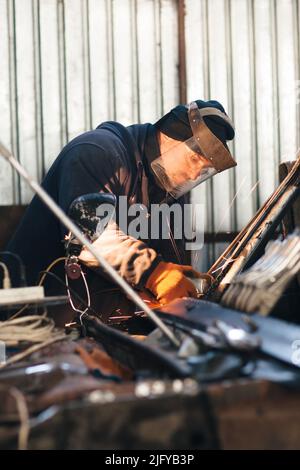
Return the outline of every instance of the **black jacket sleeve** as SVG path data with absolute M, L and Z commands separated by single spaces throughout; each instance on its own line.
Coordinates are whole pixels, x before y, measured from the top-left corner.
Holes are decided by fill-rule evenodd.
M 123 194 L 123 187 L 122 183 L 126 178 L 127 169 L 122 164 L 122 160 L 113 154 L 108 155 L 104 149 L 98 146 L 85 144 L 76 146 L 65 157 L 60 174 L 59 183 L 59 204 L 66 212 L 73 200 L 82 195 L 94 192 L 109 192 L 118 196 Z M 116 223 L 111 223 L 100 237 L 94 242 L 94 246 L 102 257 L 114 267 L 122 277 L 134 287 L 142 288 L 150 274 L 160 260 L 155 250 L 142 241 L 136 239 L 122 232 Z M 80 259 L 85 265 L 103 275 L 106 275 L 95 259 L 85 248 L 81 254 Z

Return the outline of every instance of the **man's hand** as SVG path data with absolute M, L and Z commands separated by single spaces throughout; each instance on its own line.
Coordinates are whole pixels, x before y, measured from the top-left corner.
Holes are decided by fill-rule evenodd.
M 171 263 L 167 263 L 162 261 L 156 267 L 148 279 L 145 287 L 151 291 L 159 303 L 164 305 L 177 298 L 188 297 L 192 297 L 197 298 L 199 293 L 190 278 L 199 279 L 205 279 L 208 283 L 208 287 L 212 280 L 212 278 L 208 274 L 196 272 L 191 266 L 179 265 Z

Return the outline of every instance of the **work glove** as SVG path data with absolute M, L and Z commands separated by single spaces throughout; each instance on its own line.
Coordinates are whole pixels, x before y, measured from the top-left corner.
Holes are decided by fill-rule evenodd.
M 203 278 L 209 286 L 212 280 L 211 276 L 207 274 L 197 272 L 190 266 L 173 264 L 161 261 L 156 267 L 147 280 L 145 287 L 150 290 L 160 304 L 166 304 L 177 298 L 188 297 L 198 298 L 199 292 L 193 283 L 189 278 L 198 279 Z

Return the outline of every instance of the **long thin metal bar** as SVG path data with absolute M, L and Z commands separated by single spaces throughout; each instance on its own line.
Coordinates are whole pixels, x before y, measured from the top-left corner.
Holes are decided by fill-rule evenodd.
M 111 277 L 123 290 L 134 303 L 142 310 L 146 313 L 157 326 L 169 339 L 176 347 L 180 347 L 180 343 L 173 333 L 147 305 L 131 287 L 97 251 L 89 241 L 78 228 L 47 193 L 37 182 L 32 179 L 26 171 L 13 156 L 9 150 L 0 142 L 0 153 L 12 166 L 28 183 L 33 190 L 54 214 L 64 225 L 68 230 L 72 232 L 75 236 L 90 252 Z
M 138 29 L 138 5 L 137 0 L 132 0 L 131 7 L 132 36 L 133 61 L 132 65 L 133 87 L 133 91 L 134 101 L 136 101 L 135 106 L 135 112 L 136 120 L 139 124 L 141 121 L 141 105 L 140 100 L 141 86 L 140 81 L 139 58 L 139 52 Z
M 202 4 L 203 11 L 202 18 L 202 31 L 203 53 L 204 57 L 203 64 L 204 90 L 204 99 L 209 101 L 211 94 L 211 54 L 209 44 L 210 46 L 210 36 L 209 13 L 209 7 L 208 0 L 204 0 Z M 211 233 L 215 233 L 214 215 L 214 203 L 213 180 L 209 179 L 207 182 L 206 187 L 206 225 Z M 208 245 L 208 264 L 211 265 L 215 261 L 216 257 L 215 243 L 214 241 Z
M 82 20 L 83 36 L 84 58 L 84 84 L 85 122 L 85 129 L 90 130 L 92 127 L 92 110 L 93 108 L 91 98 L 91 59 L 90 42 L 89 33 L 90 29 L 89 14 L 89 4 L 88 0 L 86 0 L 81 4 L 82 12 Z
M 254 156 L 251 160 L 251 187 L 259 180 L 258 146 L 257 117 L 258 108 L 257 104 L 257 82 L 256 78 L 257 74 L 256 52 L 257 44 L 256 32 L 255 15 L 255 9 L 258 6 L 252 0 L 248 0 L 249 33 L 249 43 L 250 65 L 251 100 L 252 103 L 251 108 L 251 131 L 252 147 Z M 258 210 L 260 206 L 260 189 L 258 184 L 250 196 L 254 207 L 254 211 Z
M 233 63 L 232 56 L 233 58 L 232 17 L 232 9 L 231 0 L 225 4 L 225 29 L 226 51 L 226 57 L 227 84 L 228 102 L 229 100 L 228 111 L 234 123 L 235 122 L 234 107 L 234 91 L 233 68 Z M 238 227 L 237 212 L 237 200 L 236 202 L 237 189 L 236 172 L 231 171 L 229 175 L 230 189 L 230 200 L 231 202 L 229 206 L 230 216 L 230 226 L 231 230 L 237 231 Z M 236 155 L 235 146 L 235 141 L 232 142 L 233 155 Z
M 15 0 L 11 2 L 7 2 L 8 10 L 8 18 L 9 50 L 9 62 L 10 102 L 11 126 L 11 142 L 12 148 L 18 159 L 19 158 L 20 152 L 20 139 L 19 116 L 19 104 L 18 81 L 17 46 L 16 41 L 17 41 L 16 14 L 16 9 Z M 13 177 L 13 204 L 21 204 L 21 182 L 19 176 L 13 172 L 12 179 Z
M 37 158 L 38 175 L 38 179 L 42 180 L 46 172 L 45 163 L 45 152 L 44 137 L 45 133 L 44 122 L 43 99 L 42 67 L 41 46 L 41 30 L 40 7 L 39 1 L 34 1 L 32 4 L 32 17 L 34 41 L 34 55 L 35 77 L 35 93 L 36 97 L 35 102 L 36 124 L 36 153 L 39 158 Z
M 58 32 L 58 46 L 59 68 L 59 82 L 60 114 L 61 142 L 61 146 L 65 145 L 68 140 L 69 131 L 68 120 L 68 114 L 67 91 L 67 82 L 66 77 L 67 73 L 66 60 L 66 48 L 65 25 L 65 9 L 64 2 L 57 0 L 57 10 Z
M 116 80 L 116 74 L 115 51 L 114 26 L 114 10 L 115 6 L 113 0 L 106 0 L 105 6 L 106 4 L 107 38 L 107 55 L 108 61 L 107 65 L 108 69 L 109 96 L 109 109 L 110 115 L 112 120 L 116 120 L 117 116 L 117 111 L 116 88 L 117 85 Z
M 178 30 L 178 61 L 179 83 L 179 91 L 180 103 L 187 103 L 187 85 L 186 62 L 186 49 L 185 26 L 185 0 L 178 0 L 177 5 Z
M 275 158 L 276 162 L 274 168 L 278 168 L 281 160 L 282 148 L 282 142 L 280 124 L 280 99 L 279 64 L 278 23 L 278 15 L 277 13 L 278 5 L 276 4 L 276 0 L 273 0 L 270 4 L 271 25 L 272 45 L 272 81 L 274 88 L 273 99 L 274 113 L 275 117 L 274 124 L 274 144 L 276 149 Z M 278 179 L 277 172 L 275 174 L 275 181 L 279 180 Z

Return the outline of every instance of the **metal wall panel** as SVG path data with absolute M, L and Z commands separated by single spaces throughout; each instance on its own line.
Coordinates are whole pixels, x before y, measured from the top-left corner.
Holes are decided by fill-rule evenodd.
M 176 2 L 169 0 L 0 0 L 0 63 L 1 71 L 0 104 L 1 108 L 0 123 L 0 138 L 37 179 L 41 179 L 64 144 L 74 137 L 106 120 L 118 120 L 126 125 L 135 122 L 150 122 L 158 118 L 164 111 L 177 102 L 178 90 L 177 63 L 177 29 Z M 31 198 L 30 190 L 11 171 L 5 162 L 0 161 L 0 204 L 27 203 Z
M 34 177 L 41 179 L 63 145 L 76 135 L 97 125 L 104 120 L 115 119 L 125 124 L 153 121 L 179 101 L 177 0 L 0 0 L 0 137 L 13 151 Z M 239 164 L 236 169 L 217 176 L 194 191 L 192 199 L 206 203 L 206 230 L 220 232 L 240 229 L 274 188 L 277 180 L 277 166 L 280 161 L 294 158 L 300 139 L 299 17 L 300 13 L 299 0 L 185 0 L 185 28 L 188 100 L 200 98 L 220 100 L 236 123 L 236 138 L 231 147 Z M 4 162 L 0 161 L 0 204 L 25 203 L 32 197 L 30 192 Z M 214 258 L 223 247 L 219 246 L 211 254 Z
M 0 1 L 0 19 L 1 23 L 0 30 L 0 77 L 1 81 L 0 86 L 0 127 L 1 137 L 11 149 L 12 147 L 12 141 L 11 128 L 15 128 L 12 113 L 12 107 L 11 98 L 14 94 L 13 87 L 14 83 L 12 77 L 10 77 L 10 49 L 13 49 L 12 41 L 9 41 L 9 23 L 10 17 L 7 3 L 3 1 Z M 15 202 L 14 181 L 12 171 L 4 160 L 0 159 L 0 190 L 1 204 L 11 204 Z
M 193 200 L 206 200 L 207 214 L 205 230 L 219 232 L 241 229 L 273 190 L 278 180 L 278 162 L 285 160 L 291 160 L 295 158 L 299 144 L 300 133 L 299 28 L 299 0 L 186 0 L 186 36 L 188 100 L 200 97 L 220 100 L 234 120 L 236 129 L 236 137 L 231 147 L 238 163 L 237 167 L 226 174 L 217 176 L 193 192 Z M 210 248 L 209 258 L 214 259 L 225 247 L 221 244 Z M 206 264 L 206 254 L 202 253 L 202 260 L 198 261 L 198 268 Z
M 161 58 L 160 9 L 159 1 L 139 0 L 136 2 L 137 8 L 137 54 L 138 76 L 138 116 L 141 122 L 152 122 L 162 113 L 162 98 L 161 79 L 162 75 Z
M 62 28 L 60 21 L 59 10 L 56 3 L 51 0 L 46 0 L 39 4 L 40 49 L 41 102 L 42 104 L 42 141 L 43 171 L 50 166 L 53 158 L 67 139 L 66 128 L 66 118 L 62 119 L 64 115 L 63 110 L 65 101 L 62 95 L 59 70 L 61 65 L 60 56 L 59 28 Z

